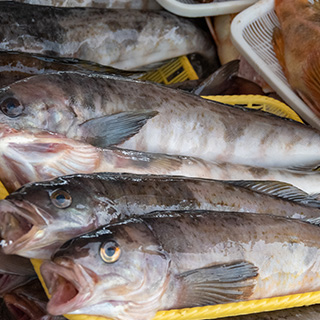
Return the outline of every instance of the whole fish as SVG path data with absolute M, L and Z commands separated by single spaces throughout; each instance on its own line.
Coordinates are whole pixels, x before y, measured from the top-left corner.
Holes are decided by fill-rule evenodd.
M 258 180 L 263 181 L 260 185 L 256 181 L 255 185 L 259 189 L 263 187 L 269 188 L 271 182 L 267 185 L 265 180 L 279 181 L 293 185 L 309 194 L 320 193 L 320 171 L 299 171 L 280 169 L 270 169 L 226 163 L 205 161 L 198 158 L 173 155 L 151 153 L 115 148 L 98 148 L 82 142 L 67 138 L 62 135 L 36 130 L 15 130 L 4 124 L 0 124 L 0 179 L 9 193 L 14 191 L 26 183 L 53 179 L 60 176 L 78 173 L 111 172 L 124 172 L 138 174 L 179 175 L 190 177 L 224 180 Z
M 148 152 L 155 152 L 199 157 L 205 160 L 221 162 L 228 162 L 263 167 L 318 167 L 320 163 L 320 133 L 311 127 L 277 117 L 260 111 L 224 105 L 220 103 L 206 100 L 194 95 L 156 84 L 115 76 L 89 75 L 73 72 L 62 72 L 58 74 L 38 75 L 17 82 L 0 90 L 0 123 L 6 123 L 17 129 L 34 127 L 63 134 L 70 138 L 79 139 L 100 147 L 115 145 L 125 148 Z
M 36 279 L 26 285 L 21 286 L 6 294 L 3 298 L 8 310 L 10 311 L 14 319 L 21 320 L 61 320 L 66 319 L 62 316 L 52 316 L 47 313 L 46 308 L 47 303 L 48 299 L 45 293 L 39 280 Z
M 11 291 L 15 288 L 30 282 L 30 281 L 36 277 L 36 275 L 31 263 L 28 259 L 13 255 L 6 255 L 0 251 L 0 296 L 2 296 L 6 293 Z
M 229 317 L 225 318 L 220 318 L 220 320 L 302 320 L 300 319 L 307 320 L 318 320 L 320 316 L 320 305 L 313 305 L 313 306 L 294 308 L 269 312 L 265 312 L 253 314 L 249 314 L 240 316 Z
M 11 2 L 0 2 L 0 50 L 14 50 L 47 55 L 82 59 L 122 69 L 134 69 L 192 53 L 199 53 L 208 61 L 208 67 L 217 65 L 214 44 L 203 30 L 190 20 L 176 16 L 164 11 L 115 10 L 111 9 L 85 8 L 58 8 L 46 6 L 36 6 Z
M 302 221 L 269 215 L 260 215 L 251 213 L 196 211 L 172 212 L 158 212 L 102 228 L 68 242 L 53 255 L 52 262 L 45 262 L 40 270 L 51 296 L 46 309 L 53 315 L 66 314 L 100 315 L 120 320 L 125 319 L 134 319 L 147 320 L 152 318 L 158 310 L 176 309 L 274 297 L 320 290 L 320 240 L 319 227 Z
M 36 5 L 41 5 L 61 7 L 96 7 L 101 8 L 124 9 L 129 9 L 150 10 L 158 10 L 162 8 L 155 0 L 102 0 L 104 1 L 98 0 L 84 0 L 86 1 L 80 0 L 14 0 L 18 2 L 33 4 Z
M 289 83 L 293 89 L 297 91 L 313 112 L 320 118 L 320 90 L 319 86 L 320 82 L 319 69 L 320 48 L 318 41 L 320 34 L 320 26 L 318 20 L 320 12 L 320 6 L 319 1 L 297 0 L 276 0 L 274 8 L 280 23 L 280 29 L 275 27 L 273 35 L 273 44 L 275 53 Z
M 12 193 L 4 200 L 0 201 L 0 227 L 3 250 L 6 254 L 16 254 L 30 258 L 46 259 L 66 241 L 72 238 L 118 220 L 136 215 L 141 215 L 156 210 L 174 210 L 203 209 L 246 212 L 268 213 L 313 221 L 319 221 L 319 201 L 299 194 L 295 188 L 288 191 L 300 199 L 301 204 L 283 199 L 282 194 L 289 193 L 280 187 L 278 194 L 274 188 L 264 193 L 254 192 L 244 187 L 225 182 L 210 180 L 163 176 L 122 174 L 112 173 L 98 173 L 100 174 L 63 176 L 47 182 L 31 183 Z
M 90 61 L 80 60 L 81 59 L 51 57 L 38 54 L 33 54 L 21 52 L 9 51 L 0 51 L 0 88 L 8 85 L 14 82 L 27 77 L 37 74 L 52 73 L 56 73 L 60 71 L 79 71 L 89 73 L 118 74 L 135 78 L 144 74 L 142 73 L 122 70 L 97 64 Z

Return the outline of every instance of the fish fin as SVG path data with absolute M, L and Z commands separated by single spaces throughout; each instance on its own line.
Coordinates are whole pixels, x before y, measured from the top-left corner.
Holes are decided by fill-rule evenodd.
M 180 299 L 181 308 L 185 307 L 198 306 L 235 302 L 249 299 L 253 292 L 255 284 L 255 279 L 258 275 L 258 268 L 250 262 L 244 261 L 238 261 L 230 264 L 224 264 L 188 271 L 179 275 L 179 280 L 181 280 L 182 288 L 181 301 Z
M 312 172 L 316 173 L 320 168 L 320 163 L 317 163 L 313 165 L 298 166 L 294 166 L 288 167 L 288 171 L 289 170 L 300 172 Z
M 308 88 L 310 97 L 306 97 L 312 102 L 311 105 L 318 105 L 317 101 L 319 101 L 320 99 L 320 60 L 319 62 L 320 56 L 320 52 L 317 51 L 312 53 L 308 56 L 307 62 L 303 69 L 303 73 L 302 77 L 307 88 Z
M 307 222 L 314 225 L 319 226 L 320 226 L 320 217 L 316 217 L 316 218 L 303 219 L 304 222 Z
M 136 134 L 145 124 L 150 119 L 157 115 L 158 111 L 142 110 L 136 111 L 128 111 L 88 120 L 81 124 L 80 128 L 82 135 L 86 142 L 90 143 L 95 146 L 102 147 L 102 148 L 123 143 L 123 142 Z
M 200 95 L 213 95 L 218 94 L 223 91 L 223 88 L 228 86 L 228 80 L 233 77 L 237 75 L 239 70 L 240 60 L 234 60 L 227 63 L 222 66 L 207 78 L 203 81 L 195 88 L 192 91 L 193 94 Z
M 279 27 L 275 27 L 273 31 L 273 35 L 272 42 L 275 54 L 279 62 L 279 63 L 283 69 L 285 74 L 287 74 L 287 70 L 285 60 L 285 56 L 284 51 L 285 53 L 284 41 L 283 37 L 282 32 Z
M 288 183 L 283 182 L 279 181 L 251 181 L 241 180 L 239 181 L 229 181 L 230 184 L 237 186 L 243 187 L 253 191 L 283 199 L 295 202 L 312 207 L 320 208 L 319 194 L 309 194 L 298 188 Z
M 183 158 L 182 156 L 173 156 L 165 154 L 150 153 L 142 152 L 134 150 L 121 149 L 117 148 L 112 148 L 112 152 L 116 155 L 115 167 L 116 169 L 125 168 L 129 167 L 134 169 L 137 168 L 139 172 L 145 169 L 146 173 L 150 173 L 150 169 L 153 174 L 166 174 L 173 171 L 179 170 L 182 164 Z

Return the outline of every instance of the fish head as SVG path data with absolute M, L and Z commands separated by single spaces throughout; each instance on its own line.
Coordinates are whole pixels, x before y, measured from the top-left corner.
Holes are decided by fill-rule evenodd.
M 70 184 L 62 177 L 47 182 L 31 183 L 24 186 L 11 194 L 4 200 L 0 201 L 0 221 L 1 243 L 5 254 L 15 254 L 29 258 L 34 258 L 45 259 L 50 258 L 51 254 L 66 241 L 81 234 L 96 229 L 96 224 L 95 205 L 92 203 L 93 199 L 84 185 L 77 180 Z
M 12 128 L 7 123 L 0 123 L 0 179 L 9 193 L 13 192 L 26 183 L 52 179 L 58 176 L 66 175 L 76 173 L 87 173 L 94 172 L 99 165 L 101 155 L 98 149 L 88 144 L 68 138 L 61 134 L 54 133 L 34 128 L 26 130 L 19 130 Z
M 39 128 L 50 131 L 64 133 L 69 129 L 76 116 L 72 108 L 67 108 L 68 100 L 62 90 L 49 79 L 51 75 L 47 75 L 49 78 L 43 78 L 43 74 L 39 76 L 35 76 L 15 82 L 8 86 L 0 89 L 0 122 L 8 124 L 15 129 L 32 128 Z
M 170 259 L 157 240 L 148 226 L 143 223 L 137 223 L 132 219 L 125 222 L 107 226 L 72 240 L 64 244 L 54 255 L 51 262 L 45 262 L 41 267 L 41 273 L 51 296 L 47 309 L 52 315 L 67 314 L 87 314 L 100 315 L 116 319 L 148 319 L 155 315 L 168 284 Z

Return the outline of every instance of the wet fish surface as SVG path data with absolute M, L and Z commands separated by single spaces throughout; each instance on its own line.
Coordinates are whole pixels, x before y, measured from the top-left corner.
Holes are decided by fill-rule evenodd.
M 33 127 L 63 134 L 70 138 L 78 139 L 100 147 L 104 147 L 112 145 L 127 149 L 198 157 L 208 161 L 228 162 L 263 167 L 289 168 L 294 167 L 318 167 L 320 162 L 320 135 L 318 131 L 308 126 L 271 115 L 261 111 L 229 106 L 216 102 L 206 100 L 194 95 L 156 84 L 114 76 L 88 75 L 72 72 L 62 72 L 58 74 L 38 75 L 17 82 L 0 90 L 0 122 L 9 124 L 13 128 L 20 129 Z
M 32 54 L 23 52 L 7 51 L 0 51 L 0 88 L 19 80 L 37 74 L 52 73 L 56 73 L 60 71 L 80 71 L 83 73 L 99 73 L 118 74 L 131 77 L 136 78 L 143 73 L 122 70 L 97 64 L 90 61 L 80 60 L 81 59 L 51 57 L 38 54 Z
M 293 0 L 277 0 L 275 3 L 275 11 L 280 23 L 280 28 L 275 28 L 273 34 L 273 45 L 275 53 L 289 83 L 295 91 L 296 90 L 316 116 L 320 118 L 320 103 L 319 105 L 320 91 L 319 87 L 320 81 L 319 72 L 320 68 L 319 61 L 320 53 L 319 55 L 320 48 L 317 41 L 320 35 L 319 19 L 320 9 L 319 1 Z
M 27 3 L 35 5 L 42 5 L 60 7 L 95 7 L 102 8 L 123 9 L 127 9 L 150 10 L 158 10 L 162 8 L 155 0 L 102 0 L 104 1 L 98 0 L 40 0 L 14 0 L 14 1 L 23 3 Z
M 204 31 L 190 20 L 176 16 L 164 11 L 154 11 L 124 10 L 89 8 L 58 8 L 47 6 L 36 6 L 11 2 L 0 2 L 0 50 L 13 50 L 54 56 L 83 59 L 121 69 L 135 69 L 191 53 L 199 53 L 207 59 L 209 67 L 217 64 L 214 44 Z M 10 21 L 18 21 L 14 24 Z
M 314 221 L 319 220 L 319 201 L 310 199 L 302 197 L 301 204 L 283 199 L 280 191 L 279 196 L 269 196 L 268 191 L 264 194 L 230 183 L 218 181 L 180 177 L 107 173 L 84 175 L 80 174 L 62 177 L 46 182 L 38 182 L 26 185 L 17 191 L 12 193 L 4 200 L 0 201 L 0 226 L 3 249 L 6 254 L 16 254 L 30 258 L 48 259 L 54 251 L 64 242 L 71 238 L 93 230 L 103 225 L 136 215 L 141 215 L 156 210 L 176 210 L 199 209 L 267 213 Z
M 79 173 L 110 172 L 117 172 L 139 174 L 174 175 L 211 179 L 226 180 L 242 180 L 279 181 L 293 185 L 309 194 L 320 193 L 320 171 L 304 171 L 254 167 L 234 164 L 204 161 L 199 158 L 153 153 L 149 153 L 117 148 L 98 148 L 86 143 L 67 138 L 62 135 L 36 130 L 16 130 L 4 124 L 0 124 L 0 180 L 10 194 L 27 183 L 32 182 L 48 180 L 61 176 Z
M 52 296 L 48 304 L 48 311 L 53 314 L 77 314 L 100 315 L 116 319 L 152 319 L 157 310 L 176 309 L 264 298 L 316 291 L 320 289 L 319 264 L 320 236 L 318 231 L 319 227 L 297 220 L 269 215 L 260 215 L 251 213 L 221 212 L 158 212 L 105 227 L 67 242 L 52 258 L 53 262 L 45 262 L 40 269 L 45 282 Z

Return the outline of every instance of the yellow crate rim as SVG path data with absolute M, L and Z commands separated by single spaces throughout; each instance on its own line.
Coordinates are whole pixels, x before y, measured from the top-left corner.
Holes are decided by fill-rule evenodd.
M 303 120 L 299 117 L 297 113 L 288 106 L 280 101 L 266 96 L 258 95 L 225 95 L 227 96 L 219 95 L 214 96 L 203 96 L 203 98 L 220 102 L 233 105 L 241 105 L 248 108 L 257 109 L 277 115 L 283 117 L 292 119 L 299 122 L 303 123 Z

